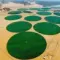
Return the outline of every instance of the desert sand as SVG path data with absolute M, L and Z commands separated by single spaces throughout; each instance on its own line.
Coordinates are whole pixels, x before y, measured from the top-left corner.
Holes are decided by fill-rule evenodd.
M 60 60 L 60 32 L 59 34 L 53 35 L 45 35 L 41 34 L 46 40 L 47 42 L 47 47 L 44 53 L 36 58 L 32 59 L 29 60 Z M 12 33 L 6 30 L 6 26 L 11 23 L 14 22 L 16 21 L 13 21 L 8 21 L 4 19 L 7 15 L 8 16 L 7 12 L 0 12 L 0 60 L 19 60 L 9 55 L 8 51 L 7 53 L 6 45 L 10 37 L 14 35 L 15 34 L 17 33 Z M 18 5 L 11 3 L 9 5 L 8 4 L 6 4 L 2 6 L 5 7 L 3 6 L 7 7 L 7 6 L 8 5 L 9 9 L 10 8 L 14 9 L 13 10 L 21 7 L 25 8 L 24 5 L 16 4 Z M 41 21 L 33 22 L 29 22 L 33 24 L 31 25 L 33 25 L 39 22 L 46 22 L 44 19 L 45 16 L 41 16 L 42 18 L 42 20 Z M 24 18 L 24 17 L 29 15 L 29 14 L 25 13 L 21 13 L 21 14 L 23 17 L 22 19 L 21 17 L 21 20 L 25 21 Z M 35 29 L 34 31 L 32 27 L 30 30 L 27 31 L 31 31 L 36 32 Z M 32 15 L 34 15 L 35 13 L 35 12 L 34 10 L 34 14 L 30 14 Z M 53 13 L 52 11 L 52 15 L 55 15 Z M 15 20 L 17 21 L 21 21 L 19 20 Z M 41 33 L 37 33 L 39 34 Z M 17 8 L 17 6 L 18 6 L 18 7 Z M 15 8 L 13 8 L 13 7 L 14 7 Z M 37 15 L 38 14 L 36 14 L 36 15 Z M 40 15 L 39 14 L 39 16 L 40 16 Z

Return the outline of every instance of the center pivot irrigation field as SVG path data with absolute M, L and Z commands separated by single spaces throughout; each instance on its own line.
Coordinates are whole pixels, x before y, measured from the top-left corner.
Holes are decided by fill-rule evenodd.
M 0 23 L 0 60 L 60 60 L 60 56 L 59 58 L 60 54 L 59 55 L 60 51 L 60 12 L 55 12 L 50 10 L 52 9 L 48 8 L 27 8 L 29 9 L 25 8 L 27 9 L 23 8 L 19 8 L 21 9 L 17 9 L 16 11 L 9 11 L 8 13 L 4 13 L 6 14 L 2 16 L 0 15 L 1 16 L 0 19 L 1 23 L 0 21 L 1 25 Z

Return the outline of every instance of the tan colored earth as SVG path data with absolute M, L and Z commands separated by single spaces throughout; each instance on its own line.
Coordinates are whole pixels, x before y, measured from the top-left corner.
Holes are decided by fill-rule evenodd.
M 17 33 L 13 33 L 6 30 L 6 26 L 11 23 L 14 22 L 24 20 L 22 21 L 26 21 L 24 19 L 25 16 L 31 15 L 35 15 L 36 14 L 37 16 L 36 11 L 32 11 L 35 12 L 33 14 L 23 13 L 19 14 L 23 16 L 22 18 L 14 21 L 8 21 L 4 19 L 7 15 L 8 16 L 7 12 L 0 12 L 0 60 L 19 60 L 15 58 L 10 55 L 9 54 L 7 51 L 6 47 L 7 41 L 8 43 L 9 38 L 15 34 Z M 60 60 L 60 32 L 59 34 L 53 35 L 45 35 L 41 34 L 43 37 L 44 35 L 45 40 L 46 38 L 47 43 L 47 47 L 44 53 L 41 55 L 33 59 L 29 59 L 32 60 Z M 29 22 L 33 25 L 39 22 L 46 22 L 44 19 L 45 16 L 41 16 L 42 18 L 42 20 L 41 21 L 33 22 Z M 35 29 L 34 31 L 32 27 L 30 30 L 27 31 L 31 31 L 36 32 Z M 53 15 L 54 15 L 52 11 L 51 10 L 52 14 Z M 40 16 L 39 14 L 38 16 Z M 38 32 L 38 34 L 39 34 L 39 33 Z

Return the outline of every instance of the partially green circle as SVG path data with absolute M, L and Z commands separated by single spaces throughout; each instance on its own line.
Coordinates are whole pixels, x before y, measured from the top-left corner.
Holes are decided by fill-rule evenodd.
M 60 16 L 60 12 L 54 12 L 55 15 Z
M 45 20 L 52 23 L 60 24 L 60 17 L 56 16 L 47 16 L 49 17 L 45 17 Z
M 29 9 L 26 8 L 20 8 L 16 10 L 20 11 L 25 11 Z
M 42 12 L 37 12 L 37 14 L 42 15 L 51 15 L 53 13 L 49 12 L 44 12 L 40 11 Z
M 24 32 L 17 34 L 11 37 L 8 42 L 7 45 L 7 49 L 10 55 L 18 59 L 30 59 L 35 58 L 40 55 L 45 51 L 47 43 L 46 42 L 44 38 L 45 37 L 43 37 L 40 35 L 36 33 L 32 32 Z
M 32 26 L 30 23 L 22 21 L 21 22 L 19 21 L 17 22 L 16 22 L 9 24 L 6 28 L 8 31 L 13 32 L 23 32 L 29 30 Z
M 8 12 L 8 14 L 20 14 L 22 12 L 20 11 L 12 11 Z
M 39 23 L 34 26 L 34 28 L 37 32 L 47 35 L 54 35 L 59 33 L 60 31 L 60 27 L 54 24 L 46 22 L 41 22 L 43 23 Z
M 25 20 L 30 21 L 37 21 L 41 20 L 41 17 L 37 16 L 28 16 L 24 18 Z
M 8 20 L 16 20 L 22 18 L 22 16 L 20 15 L 8 15 L 10 16 L 6 16 L 5 19 Z

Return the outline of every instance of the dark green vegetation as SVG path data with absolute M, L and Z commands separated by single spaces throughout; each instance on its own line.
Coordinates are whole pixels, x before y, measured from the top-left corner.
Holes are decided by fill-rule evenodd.
M 29 16 L 25 17 L 25 20 L 30 21 L 37 21 L 41 20 L 41 17 L 37 16 Z
M 21 59 L 31 59 L 36 57 L 40 55 L 45 51 L 47 43 L 46 42 L 44 38 L 40 35 L 36 33 L 32 32 L 23 32 L 18 34 L 17 34 L 11 37 L 8 42 L 7 45 L 7 49 L 10 55 L 16 58 Z
M 17 22 L 12 23 L 7 26 L 7 30 L 11 32 L 22 32 L 30 29 L 32 26 L 30 23 L 22 21 L 21 22 L 19 21 Z
M 38 32 L 43 34 L 50 35 L 58 34 L 60 31 L 60 27 L 59 27 L 56 25 L 51 23 L 45 22 L 41 22 L 43 23 L 37 23 L 34 27 L 34 29 Z
M 51 15 L 53 13 L 49 12 L 37 12 L 37 14 L 42 15 Z
M 20 14 L 22 12 L 20 11 L 11 11 L 7 14 Z
M 45 20 L 52 23 L 60 24 L 60 17 L 56 16 L 47 16 L 49 17 L 45 17 Z
M 4 18 L 7 20 L 16 20 L 22 18 L 22 16 L 20 15 L 10 15 Z

